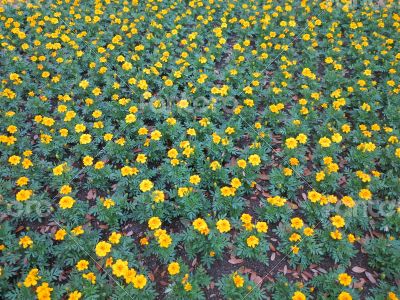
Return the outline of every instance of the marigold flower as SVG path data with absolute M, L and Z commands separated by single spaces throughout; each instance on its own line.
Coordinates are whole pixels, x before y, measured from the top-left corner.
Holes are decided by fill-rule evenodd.
M 59 206 L 63 209 L 67 209 L 72 208 L 75 202 L 77 202 L 71 197 L 69 196 L 65 196 L 61 198 L 59 202 Z
M 352 298 L 351 294 L 350 294 L 347 292 L 343 291 L 339 294 L 338 299 L 339 300 L 352 300 Z
M 255 154 L 251 155 L 250 155 L 248 159 L 249 163 L 254 166 L 258 166 L 261 163 L 261 159 L 260 159 L 259 155 Z
M 143 275 L 138 275 L 134 277 L 133 282 L 134 287 L 138 289 L 142 289 L 146 286 L 147 282 L 147 280 L 145 276 Z
M 292 299 L 293 300 L 306 300 L 306 297 L 302 292 L 298 291 L 297 291 L 293 294 Z
M 95 248 L 96 254 L 97 256 L 102 257 L 106 256 L 111 250 L 111 244 L 107 242 L 104 241 L 100 241 L 96 246 L 96 250 Z
M 144 180 L 140 183 L 139 187 L 142 192 L 146 192 L 151 190 L 152 189 L 154 185 L 153 184 L 150 180 L 146 179 Z
M 162 223 L 161 224 L 161 220 L 157 217 L 151 217 L 148 221 L 148 227 L 152 230 L 154 230 L 160 227 Z
M 74 291 L 70 293 L 68 297 L 68 300 L 77 300 L 81 299 L 82 295 L 82 293 L 78 291 Z
M 225 219 L 222 219 L 217 221 L 216 226 L 220 233 L 222 233 L 229 232 L 231 228 L 229 221 Z
M 302 228 L 304 224 L 302 219 L 301 219 L 297 217 L 291 219 L 291 227 L 297 229 L 298 229 Z
M 342 273 L 338 275 L 338 279 L 341 285 L 345 286 L 349 286 L 351 283 L 352 279 L 351 275 L 350 277 L 347 273 Z
M 87 269 L 89 265 L 89 262 L 86 260 L 80 260 L 76 265 L 76 267 L 78 271 L 82 271 Z
M 179 273 L 180 271 L 180 266 L 178 262 L 171 262 L 168 266 L 168 271 L 170 275 L 175 275 Z
M 232 279 L 233 279 L 233 281 L 236 287 L 239 288 L 243 287 L 244 283 L 244 278 L 239 275 L 235 273 Z
M 259 240 L 256 236 L 252 235 L 251 236 L 247 238 L 246 242 L 248 247 L 253 248 L 254 248 L 259 244 Z

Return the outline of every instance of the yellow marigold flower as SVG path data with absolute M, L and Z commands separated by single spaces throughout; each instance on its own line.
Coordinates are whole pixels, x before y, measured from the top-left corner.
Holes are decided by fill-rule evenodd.
M 308 198 L 310 201 L 314 203 L 319 201 L 321 199 L 322 195 L 314 190 L 308 192 Z
M 160 247 L 164 248 L 168 248 L 172 242 L 172 240 L 170 236 L 168 234 L 164 233 L 162 234 L 158 237 L 158 242 L 160 246 Z
M 73 234 L 76 236 L 80 235 L 84 233 L 83 227 L 81 225 L 79 226 L 78 226 L 72 229 L 71 232 Z
M 240 180 L 241 179 L 235 178 L 234 177 L 231 181 L 231 186 L 236 189 L 240 187 L 242 184 Z
M 344 217 L 343 219 L 340 215 L 336 215 L 332 217 L 331 216 L 330 220 L 333 226 L 335 226 L 337 228 L 341 228 L 345 226 L 345 222 Z
M 128 125 L 129 124 L 136 122 L 137 118 L 136 115 L 132 114 L 128 114 L 127 116 L 126 114 L 125 121 Z
M 162 136 L 161 132 L 157 130 L 156 130 L 152 132 L 151 135 L 150 134 L 152 140 L 156 140 L 156 141 L 160 140 L 160 139 Z
M 178 262 L 171 262 L 168 266 L 168 271 L 170 275 L 175 275 L 179 273 L 180 271 L 180 266 Z
M 244 224 L 248 224 L 251 223 L 252 219 L 252 216 L 248 214 L 244 213 L 243 215 L 242 213 L 241 220 Z
M 331 231 L 330 236 L 333 238 L 331 239 L 340 240 L 342 239 L 342 235 L 341 232 L 340 232 L 337 230 L 336 230 L 332 232 Z
M 189 182 L 195 185 L 198 185 L 200 183 L 201 179 L 199 175 L 192 175 L 191 177 L 190 175 Z
M 361 189 L 359 192 L 359 197 L 364 200 L 370 200 L 372 198 L 372 194 L 370 190 L 368 189 Z
M 114 276 L 120 277 L 124 276 L 129 269 L 128 264 L 128 262 L 120 259 L 118 259 L 112 266 L 112 272 Z
M 92 140 L 92 136 L 89 134 L 82 134 L 80 137 L 80 144 L 89 144 Z
M 33 243 L 32 239 L 28 236 L 26 235 L 22 237 L 19 240 L 19 245 L 20 245 L 25 249 L 29 247 L 32 247 Z
M 393 292 L 389 292 L 388 295 L 388 299 L 391 300 L 399 300 L 399 299 L 395 293 Z
M 222 233 L 229 232 L 231 228 L 229 221 L 225 219 L 222 219 L 217 221 L 216 226 L 219 232 Z
M 82 274 L 82 276 L 83 278 L 88 280 L 89 281 L 93 284 L 97 283 L 96 282 L 96 275 L 92 272 L 90 272 L 86 274 Z
M 22 158 L 16 155 L 12 155 L 14 156 L 9 157 L 8 162 L 12 165 L 16 165 L 20 163 L 21 159 Z
M 304 223 L 302 219 L 298 217 L 296 217 L 291 219 L 291 227 L 297 229 L 299 229 L 303 227 L 304 225 Z
M 285 144 L 288 149 L 293 149 L 297 148 L 298 143 L 296 139 L 294 138 L 288 138 L 285 140 Z
M 248 237 L 246 241 L 248 247 L 253 248 L 254 248 L 259 244 L 259 240 L 256 236 L 252 235 Z
M 251 155 L 250 155 L 248 159 L 249 163 L 254 166 L 258 166 L 261 163 L 261 159 L 260 159 L 259 155 L 255 154 Z
M 192 286 L 188 281 L 184 286 L 184 290 L 188 292 L 192 290 Z
M 338 279 L 340 284 L 344 286 L 348 286 L 350 285 L 352 281 L 352 277 L 350 276 L 346 273 L 342 273 L 338 275 Z
M 268 230 L 268 224 L 265 222 L 257 222 L 255 226 L 257 231 L 261 233 L 266 233 Z
M 36 286 L 38 282 L 38 280 L 42 277 L 38 276 L 39 272 L 40 271 L 36 268 L 35 268 L 31 270 L 26 277 L 23 284 L 24 284 L 25 288 L 26 287 Z
M 160 219 L 157 217 L 151 217 L 148 221 L 148 227 L 152 230 L 154 230 L 160 227 L 162 223 Z
M 205 219 L 198 218 L 194 220 L 192 224 L 195 230 L 199 231 L 201 234 L 206 235 L 209 233 L 209 229 L 207 223 L 203 220 Z
M 82 293 L 78 291 L 74 291 L 70 293 L 68 297 L 68 300 L 80 300 L 82 296 Z
M 97 256 L 102 257 L 106 256 L 111 250 L 111 244 L 107 242 L 104 241 L 100 241 L 96 246 L 96 250 L 95 248 L 96 254 Z
M 352 296 L 347 292 L 343 291 L 339 294 L 338 299 L 339 300 L 352 300 Z
M 147 280 L 145 276 L 143 275 L 138 275 L 134 277 L 133 283 L 134 287 L 138 289 L 142 289 L 146 286 L 147 282 Z
M 293 294 L 292 299 L 293 300 L 306 300 L 306 297 L 302 292 L 298 291 L 297 291 Z
M 54 239 L 58 241 L 63 240 L 64 240 L 65 236 L 67 233 L 65 229 L 61 229 L 57 230 L 55 234 Z
M 23 189 L 19 191 L 16 195 L 16 200 L 20 202 L 26 201 L 29 200 L 33 193 L 33 192 L 34 191 L 30 190 Z
M 244 283 L 244 278 L 239 275 L 235 273 L 232 278 L 234 283 L 237 288 L 239 288 L 243 287 Z
M 93 89 L 92 92 L 95 96 L 99 96 L 102 92 L 100 88 L 98 87 L 97 87 Z
M 108 240 L 113 244 L 119 244 L 120 242 L 120 238 L 121 240 L 122 234 L 120 233 L 112 232 L 112 234 L 110 235 Z
M 325 148 L 330 147 L 331 143 L 331 140 L 330 139 L 326 137 L 323 137 L 319 139 L 319 143 L 321 146 L 321 147 Z
M 220 189 L 220 191 L 222 196 L 227 197 L 234 196 L 236 192 L 236 189 L 232 187 L 226 186 L 225 186 Z
M 46 300 L 51 299 L 51 291 L 53 291 L 53 288 L 50 288 L 48 284 L 49 283 L 44 282 L 44 283 L 36 288 L 36 293 L 38 300 Z
M 81 260 L 77 262 L 76 267 L 78 271 L 82 271 L 87 269 L 89 265 L 89 262 L 86 260 Z
M 148 239 L 145 237 L 144 237 L 140 239 L 140 244 L 143 246 L 150 244 L 149 243 Z
M 59 202 L 59 206 L 63 209 L 65 209 L 72 208 L 75 202 L 75 200 L 71 197 L 69 196 L 65 196 L 61 198 Z
M 93 163 L 93 157 L 89 156 L 85 156 L 83 159 L 83 162 L 84 166 L 91 166 Z
M 65 195 L 66 195 L 72 192 L 72 188 L 68 185 L 64 185 L 60 188 L 59 193 Z
M 314 233 L 314 229 L 309 227 L 306 227 L 303 231 L 306 236 L 312 236 Z
M 217 171 L 216 170 L 221 168 L 221 166 L 219 162 L 218 161 L 214 161 L 210 163 L 210 167 L 213 171 Z
M 307 142 L 307 136 L 304 134 L 300 133 L 296 138 L 296 139 L 299 143 L 304 144 Z
M 105 200 L 104 199 L 103 206 L 106 207 L 108 209 L 112 207 L 113 206 L 115 206 L 115 202 L 110 198 L 109 198 Z
M 146 192 L 151 190 L 152 189 L 154 185 L 150 180 L 146 179 L 145 179 L 140 183 L 139 187 L 142 192 Z
M 352 234 L 348 234 L 348 240 L 350 243 L 354 243 L 356 241 L 356 237 Z

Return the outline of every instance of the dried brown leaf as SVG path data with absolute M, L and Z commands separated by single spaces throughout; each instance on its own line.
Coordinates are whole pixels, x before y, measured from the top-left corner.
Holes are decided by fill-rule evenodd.
M 243 263 L 243 259 L 232 257 L 228 260 L 229 263 L 234 265 Z
M 354 266 L 352 269 L 353 272 L 357 273 L 361 273 L 365 272 L 366 269 L 358 266 Z

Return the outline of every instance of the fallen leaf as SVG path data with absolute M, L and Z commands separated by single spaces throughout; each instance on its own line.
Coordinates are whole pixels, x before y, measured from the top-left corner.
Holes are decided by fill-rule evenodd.
M 311 175 L 312 172 L 307 168 L 304 168 L 303 174 L 304 176 L 308 176 Z
M 365 272 L 366 269 L 363 268 L 358 266 L 356 266 L 352 268 L 352 271 L 356 273 L 361 273 Z
M 272 195 L 271 194 L 265 191 L 262 191 L 262 195 L 267 198 L 268 198 Z
M 252 272 L 250 278 L 250 280 L 254 282 L 258 285 L 262 283 L 261 282 L 264 280 L 254 272 Z
M 313 273 L 312 275 L 311 273 L 307 271 L 303 271 L 303 272 L 308 278 L 312 278 L 313 277 Z
M 21 225 L 21 226 L 18 227 L 15 232 L 17 233 L 23 230 L 25 227 Z
M 197 265 L 197 258 L 195 258 L 192 262 L 191 266 L 193 267 Z
M 371 283 L 376 284 L 377 282 L 376 280 L 371 273 L 367 272 L 365 272 L 365 274 Z
M 152 280 L 152 283 L 155 279 L 155 278 L 152 272 L 150 272 L 147 274 L 151 282 Z
M 110 227 L 106 224 L 101 224 L 98 226 L 102 229 L 107 229 Z
M 272 253 L 271 257 L 271 261 L 274 261 L 276 256 L 275 252 L 273 253 Z
M 243 274 L 247 274 L 253 272 L 253 270 L 248 268 L 243 268 L 242 272 Z
M 354 283 L 353 286 L 354 288 L 358 289 L 362 289 L 365 283 L 366 282 L 364 278 L 360 278 L 360 280 Z
M 86 199 L 90 200 L 94 200 L 96 197 L 96 191 L 94 189 L 90 189 L 87 194 Z
M 229 263 L 235 265 L 235 264 L 239 264 L 243 263 L 243 259 L 232 257 L 228 260 Z

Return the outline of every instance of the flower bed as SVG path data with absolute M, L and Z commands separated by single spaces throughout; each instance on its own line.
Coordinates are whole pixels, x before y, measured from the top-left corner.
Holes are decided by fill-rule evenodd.
M 44 0 L 0 6 L 1 83 L 0 96 L 0 220 L 0 291 L 4 299 L 266 299 L 398 299 L 400 254 L 400 145 L 399 140 L 400 76 L 400 15 L 396 1 L 331 1 L 119 1 Z

